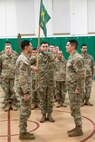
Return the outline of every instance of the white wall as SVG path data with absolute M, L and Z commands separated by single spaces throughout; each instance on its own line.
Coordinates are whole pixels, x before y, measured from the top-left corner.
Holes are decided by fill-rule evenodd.
M 35 34 L 35 30 L 34 13 L 34 0 L 0 0 L 0 36 L 11 37 L 17 36 L 18 33 L 24 34 L 23 33 L 27 34 L 32 33 L 30 34 Z
M 70 4 L 69 0 L 58 0 L 60 1 L 56 0 L 53 0 L 53 11 L 52 9 L 53 13 L 53 16 L 52 14 L 53 20 L 53 33 L 56 34 L 63 34 L 70 33 Z
M 88 0 L 88 7 L 87 8 L 88 12 L 87 10 L 88 20 L 88 32 L 91 33 L 95 33 L 95 0 Z
M 43 0 L 43 2 L 51 18 L 47 24 L 47 32 L 48 36 L 53 36 L 54 34 L 61 35 L 67 34 L 69 33 L 72 35 L 87 35 L 89 31 L 90 32 L 95 32 L 95 10 L 94 6 L 95 4 L 95 0 Z M 0 37 L 17 37 L 18 32 L 19 33 L 24 34 L 33 34 L 34 36 L 38 36 L 39 18 L 39 12 L 40 4 L 40 0 L 0 0 Z M 43 36 L 43 32 L 41 29 L 41 36 Z
M 1 0 L 0 3 L 0 36 L 4 36 L 5 34 L 6 29 L 5 22 L 5 18 L 6 20 L 5 15 L 5 0 Z
M 73 34 L 87 34 L 87 0 L 70 0 L 70 33 Z

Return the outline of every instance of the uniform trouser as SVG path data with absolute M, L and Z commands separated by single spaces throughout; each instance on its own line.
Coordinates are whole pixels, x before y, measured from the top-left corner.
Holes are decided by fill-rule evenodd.
M 70 103 L 71 115 L 73 116 L 75 124 L 77 125 L 75 126 L 81 126 L 82 124 L 82 120 L 80 107 L 81 103 L 81 95 L 82 97 L 81 93 L 79 94 L 75 94 L 76 85 L 74 86 L 72 85 L 71 87 L 69 84 L 68 88 L 68 92 Z
M 26 133 L 27 131 L 27 123 L 29 116 L 30 118 L 31 112 L 31 99 L 30 99 L 27 101 L 24 100 L 22 96 L 20 98 L 20 120 L 19 121 L 20 133 Z
M 2 79 L 1 84 L 1 86 L 4 91 L 4 104 L 6 105 L 10 103 L 11 104 L 16 104 L 16 100 L 17 101 L 15 92 L 13 88 L 14 86 L 14 79 Z
M 84 100 L 88 101 L 90 98 L 92 85 L 92 78 L 90 77 L 86 77 L 85 82 L 85 92 L 83 94 L 83 100 Z
M 46 86 L 44 87 L 40 87 L 39 96 L 40 94 L 40 102 L 41 110 L 42 114 L 51 113 L 53 110 L 53 95 L 52 86 Z
M 56 81 L 56 97 L 58 102 L 60 103 L 64 103 L 65 99 L 66 89 L 66 85 L 65 81 Z
M 32 80 L 32 87 L 33 91 L 32 96 L 32 103 L 34 104 L 38 104 L 40 100 L 39 99 L 39 95 L 36 89 L 36 80 Z

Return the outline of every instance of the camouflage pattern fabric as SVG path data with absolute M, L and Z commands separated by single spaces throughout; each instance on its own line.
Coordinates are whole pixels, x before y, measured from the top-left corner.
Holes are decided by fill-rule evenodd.
M 16 104 L 16 97 L 13 87 L 14 87 L 15 71 L 15 66 L 18 55 L 18 54 L 13 51 L 12 50 L 12 54 L 8 56 L 9 55 L 6 55 L 5 51 L 2 51 L 0 54 L 0 71 L 1 83 L 1 87 L 3 88 L 5 96 L 4 98 L 4 102 L 5 106 L 10 103 L 12 104 Z
M 59 103 L 62 102 L 60 103 L 64 103 L 65 99 L 66 87 L 66 60 L 64 59 L 59 59 L 61 60 L 57 59 L 55 63 L 56 65 L 56 70 L 54 74 L 55 74 L 54 77 L 55 75 L 56 87 L 55 91 L 56 93 L 56 98 Z
M 40 99 L 39 101 L 39 95 L 37 90 L 36 89 L 37 85 L 35 84 L 37 83 L 36 80 L 36 73 L 32 72 L 32 91 L 33 89 L 32 98 L 32 104 L 36 104 L 35 105 L 39 103 Z
M 27 131 L 27 123 L 28 119 L 31 114 L 31 95 L 32 89 L 31 91 L 32 87 L 31 72 L 31 63 L 28 57 L 26 57 L 22 52 L 21 54 L 18 58 L 16 64 L 17 71 L 16 74 L 16 90 L 18 93 L 20 97 L 20 119 L 19 121 L 20 133 L 26 133 Z M 24 95 L 26 94 L 30 96 L 30 99 L 27 101 L 24 100 Z
M 87 100 L 87 102 L 90 98 L 91 94 L 92 82 L 92 80 L 94 76 L 94 61 L 92 56 L 88 54 L 85 56 L 81 56 L 84 58 L 85 66 L 86 73 L 85 82 L 85 92 L 83 94 L 83 100 Z
M 81 55 L 76 51 L 77 52 L 75 52 L 71 55 L 70 56 L 67 62 L 66 71 L 66 78 L 68 93 L 70 101 L 71 115 L 73 116 L 76 126 L 80 126 L 82 125 L 82 121 L 80 109 L 82 94 L 82 93 L 84 89 L 84 80 L 85 72 L 84 65 L 84 61 Z M 80 91 L 80 93 L 78 94 L 75 93 L 76 88 L 78 88 Z
M 54 74 L 53 70 L 54 66 L 54 59 L 52 55 L 50 55 L 52 54 L 47 52 L 43 52 L 39 54 L 39 90 L 40 100 L 41 110 L 42 114 L 52 112 L 53 106 L 53 92 L 52 87 L 54 84 Z

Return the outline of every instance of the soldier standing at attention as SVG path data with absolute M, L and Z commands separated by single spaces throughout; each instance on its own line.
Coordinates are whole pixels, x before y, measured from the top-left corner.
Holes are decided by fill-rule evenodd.
M 31 61 L 29 57 L 31 52 L 32 52 L 32 47 L 31 43 L 27 40 L 23 40 L 25 41 L 22 41 L 21 45 L 22 51 L 21 55 L 19 56 L 16 62 L 16 66 L 17 70 L 16 75 L 16 90 L 18 93 L 20 97 L 20 117 L 19 124 L 20 130 L 19 139 L 22 140 L 30 140 L 35 139 L 34 134 L 27 132 L 27 123 L 29 116 L 30 118 L 31 112 L 31 91 L 32 85 L 31 74 L 31 70 L 32 68 L 35 72 L 37 69 L 38 68 L 31 66 Z
M 39 89 L 40 105 L 41 109 L 42 117 L 40 121 L 42 123 L 46 121 L 47 120 L 51 122 L 55 122 L 54 118 L 53 120 L 51 113 L 52 115 L 53 107 L 53 89 L 52 89 L 54 81 L 54 76 L 53 67 L 54 59 L 50 52 L 48 52 L 48 43 L 46 42 L 42 42 L 40 47 L 39 62 L 38 66 L 39 68 Z
M 92 80 L 94 76 L 94 61 L 92 56 L 88 54 L 87 53 L 87 46 L 88 45 L 84 44 L 81 46 L 82 56 L 83 57 L 85 64 L 86 75 L 85 80 L 85 91 L 83 95 L 83 100 L 82 101 L 83 105 L 93 106 L 94 105 L 89 102 L 89 100 L 91 95 L 92 81 Z
M 32 94 L 32 100 L 31 109 L 34 110 L 36 108 L 40 108 L 39 102 L 40 103 L 38 91 L 36 90 L 37 84 L 37 75 L 39 74 L 32 71 L 32 91 L 33 89 Z M 38 52 L 36 48 L 35 47 L 32 51 L 31 60 L 34 59 L 36 61 L 37 55 L 37 51 Z M 35 61 L 35 66 L 36 64 L 36 63 Z
M 65 100 L 66 88 L 66 61 L 63 56 L 62 51 L 58 51 L 57 56 L 55 61 L 56 69 L 55 74 L 56 88 L 55 90 L 56 94 L 57 103 L 58 103 L 57 107 L 66 107 L 65 103 L 64 105 Z
M 1 82 L 1 86 L 4 91 L 4 103 L 3 101 L 4 105 L 3 110 L 6 111 L 10 110 L 10 108 L 14 110 L 18 110 L 17 109 L 16 105 L 17 101 L 15 92 L 13 88 L 14 87 L 15 73 L 15 66 L 18 55 L 15 51 L 12 50 L 12 47 L 10 42 L 6 42 L 5 44 L 5 48 L 0 54 L 0 72 Z
M 82 120 L 80 108 L 81 104 L 82 93 L 84 89 L 84 78 L 85 72 L 84 65 L 84 61 L 81 55 L 76 51 L 78 44 L 76 40 L 70 40 L 67 42 L 66 49 L 66 50 L 70 55 L 67 62 L 66 71 L 66 77 L 67 87 L 70 103 L 71 115 L 73 116 L 76 127 L 73 129 L 69 131 L 68 132 L 68 136 L 72 137 L 76 136 L 80 136 L 83 135 L 82 126 Z

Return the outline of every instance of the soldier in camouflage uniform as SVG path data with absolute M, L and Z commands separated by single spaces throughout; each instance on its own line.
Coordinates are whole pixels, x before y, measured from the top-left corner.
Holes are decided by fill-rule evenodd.
M 17 101 L 15 92 L 13 88 L 14 87 L 15 71 L 15 65 L 18 55 L 15 51 L 12 50 L 12 47 L 10 42 L 6 42 L 4 52 L 3 50 L 0 54 L 0 72 L 1 82 L 1 86 L 4 91 L 5 96 L 4 97 L 4 105 L 3 109 L 6 111 L 8 111 L 10 108 L 14 110 L 17 110 L 16 105 Z
M 37 84 L 37 75 L 39 74 L 32 71 L 32 91 L 33 89 L 32 98 L 32 103 L 31 108 L 32 110 L 36 108 L 40 108 L 39 102 L 40 103 L 38 91 L 36 90 Z M 34 49 L 33 48 L 32 53 L 31 59 L 32 59 L 36 60 L 37 50 L 38 49 Z M 35 63 L 36 63 L 36 62 L 35 61 Z
M 65 103 L 64 105 L 65 100 L 66 88 L 66 61 L 63 56 L 62 53 L 62 51 L 58 51 L 57 58 L 56 59 L 56 63 L 55 61 L 56 65 L 55 77 L 56 85 L 56 91 L 55 89 L 57 101 L 58 104 L 57 107 L 63 107 L 61 106 L 66 107 Z
M 67 41 L 66 50 L 70 55 L 67 62 L 66 71 L 66 79 L 67 87 L 70 103 L 71 115 L 73 116 L 76 127 L 73 129 L 69 131 L 68 130 L 68 135 L 71 137 L 83 135 L 82 126 L 82 120 L 80 108 L 81 103 L 82 93 L 84 89 L 84 79 L 85 81 L 84 75 L 85 77 L 84 61 L 81 55 L 76 51 L 78 44 L 76 40 L 70 40 L 68 42 Z
M 20 97 L 20 118 L 19 122 L 20 132 L 19 139 L 21 140 L 25 140 L 23 139 L 29 140 L 30 138 L 30 140 L 35 138 L 34 135 L 34 134 L 27 132 L 27 123 L 29 116 L 30 118 L 31 112 L 31 95 L 32 89 L 31 91 L 32 86 L 31 71 L 31 69 L 35 69 L 34 70 L 36 69 L 32 67 L 34 66 L 31 66 L 31 61 L 29 57 L 29 56 L 32 51 L 32 47 L 29 41 L 25 40 L 24 41 L 23 40 L 21 44 L 22 52 L 20 56 L 19 56 L 16 62 L 16 66 L 17 70 L 16 75 L 16 90 L 18 93 Z
M 94 76 L 94 61 L 92 56 L 88 54 L 87 53 L 87 46 L 88 45 L 84 44 L 81 46 L 82 56 L 84 58 L 85 64 L 86 75 L 85 80 L 85 92 L 83 94 L 82 105 L 83 105 L 93 106 L 94 105 L 89 102 L 89 100 L 91 95 L 92 81 L 92 80 Z
M 54 62 L 56 61 L 58 50 L 59 52 L 59 48 L 58 47 L 53 45 L 52 43 L 49 47 L 50 52 L 54 58 Z M 56 88 L 56 84 L 55 77 L 56 79 L 55 72 L 55 67 L 54 70 L 54 78 L 53 83 L 54 81 L 53 90 L 54 101 L 57 101 L 56 92 L 55 93 Z
M 41 109 L 42 117 L 40 121 L 42 123 L 46 121 L 47 120 L 49 120 L 51 122 L 55 122 L 54 118 L 53 120 L 51 113 L 52 115 L 53 107 L 53 93 L 52 89 L 54 77 L 53 68 L 53 63 L 54 59 L 50 52 L 48 52 L 48 43 L 46 42 L 42 42 L 40 47 L 40 51 L 41 51 L 39 55 L 39 65 L 38 63 L 39 71 L 39 89 L 40 101 L 40 105 Z

